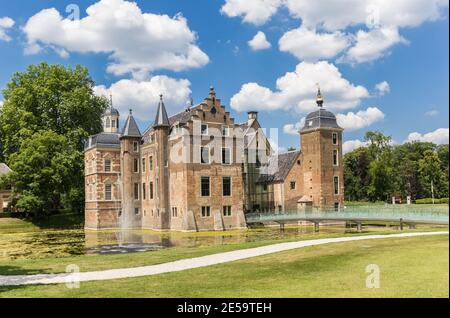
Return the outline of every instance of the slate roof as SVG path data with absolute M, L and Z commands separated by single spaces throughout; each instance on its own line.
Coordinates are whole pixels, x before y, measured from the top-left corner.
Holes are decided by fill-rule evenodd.
M 109 107 L 105 110 L 104 115 L 111 115 L 111 114 L 119 116 L 119 111 L 115 108 L 111 106 L 112 107 Z
M 0 175 L 6 174 L 12 171 L 11 170 L 5 163 L 4 163 L 0 163 Z
M 100 133 L 98 134 L 90 137 L 90 145 L 88 141 L 85 147 L 86 149 L 97 146 L 100 146 L 108 148 L 120 148 L 120 134 L 116 133 Z
M 319 128 L 329 128 L 342 129 L 337 123 L 336 117 L 333 113 L 322 108 L 319 108 L 319 110 L 313 112 L 308 115 L 305 120 L 305 124 L 301 131 L 302 132 L 313 130 Z
M 141 137 L 141 134 L 137 124 L 132 114 L 130 109 L 130 113 L 126 121 L 122 131 L 121 137 Z
M 160 102 L 159 102 L 157 111 L 154 123 L 154 126 L 168 126 L 170 125 L 168 117 L 165 106 L 163 101 L 162 94 L 160 97 Z
M 296 161 L 301 151 L 293 151 L 275 155 L 270 157 L 269 160 L 268 174 L 261 175 L 258 181 L 263 183 L 272 182 L 281 182 L 285 180 L 289 172 Z

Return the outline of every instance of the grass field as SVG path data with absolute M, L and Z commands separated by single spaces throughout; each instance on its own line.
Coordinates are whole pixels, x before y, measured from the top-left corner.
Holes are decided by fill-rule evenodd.
M 449 297 L 449 246 L 448 235 L 408 238 L 393 238 L 330 244 L 288 251 L 215 266 L 153 276 L 107 281 L 81 283 L 80 289 L 69 289 L 64 285 L 5 287 L 0 287 L 0 297 Z M 374 263 L 380 267 L 380 289 L 366 289 L 366 266 Z

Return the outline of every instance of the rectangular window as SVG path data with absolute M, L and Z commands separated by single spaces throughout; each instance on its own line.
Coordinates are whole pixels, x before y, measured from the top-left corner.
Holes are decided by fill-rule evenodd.
M 112 185 L 110 184 L 105 184 L 105 200 L 109 201 L 112 200 Z
M 333 179 L 334 183 L 333 181 L 334 185 L 334 191 L 335 195 L 338 195 L 339 193 L 339 178 L 338 176 L 334 176 L 334 181 Z
M 202 147 L 200 148 L 201 156 L 201 163 L 204 164 L 209 164 L 210 162 L 210 156 L 209 147 Z
M 231 149 L 229 148 L 222 148 L 222 164 L 231 164 Z
M 111 172 L 111 160 L 109 159 L 105 159 L 104 164 L 104 171 L 107 172 Z
M 154 196 L 153 191 L 153 182 L 150 182 L 149 185 L 149 193 L 150 199 L 153 199 Z
M 233 207 L 229 206 L 223 206 L 223 216 L 231 216 L 231 208 Z
M 211 215 L 210 207 L 208 206 L 202 206 L 201 209 L 202 217 L 210 217 Z
M 291 181 L 290 184 L 290 190 L 295 190 L 296 188 L 296 182 L 295 181 Z
M 178 214 L 177 207 L 172 207 L 172 217 L 178 217 Z
M 145 158 L 143 158 L 141 159 L 142 167 L 142 172 L 146 172 L 146 162 Z
M 112 120 L 111 125 L 112 128 L 115 128 L 116 126 L 116 121 L 114 120 Z
M 140 214 L 140 210 L 137 206 L 135 209 L 135 215 L 139 215 Z
M 139 200 L 139 185 L 140 184 L 136 183 L 134 185 L 134 198 L 135 200 Z
M 332 141 L 333 145 L 337 145 L 338 143 L 338 137 L 337 133 L 332 133 Z
M 149 168 L 151 172 L 153 169 L 153 158 L 154 157 L 150 156 L 149 161 Z
M 208 135 L 208 125 L 206 124 L 201 124 L 201 135 Z
M 333 150 L 333 164 L 334 166 L 338 166 L 338 150 Z
M 222 180 L 223 196 L 231 196 L 231 177 L 223 177 Z
M 142 196 L 143 200 L 146 200 L 146 185 L 144 182 L 142 185 Z
M 133 150 L 134 152 L 138 152 L 139 150 L 139 145 L 137 141 L 134 141 L 133 144 Z
M 339 202 L 335 202 L 334 206 L 334 210 L 337 212 L 339 212 L 340 208 L 340 203 Z
M 134 160 L 133 169 L 134 173 L 138 173 L 139 171 L 139 163 L 137 158 L 134 158 Z
M 223 127 L 222 125 L 222 136 L 228 137 L 229 135 L 229 127 L 224 125 Z
M 208 177 L 201 177 L 201 196 L 210 196 L 210 178 Z

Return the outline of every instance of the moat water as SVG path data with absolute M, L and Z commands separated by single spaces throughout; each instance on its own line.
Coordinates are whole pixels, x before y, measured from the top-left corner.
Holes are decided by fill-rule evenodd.
M 283 232 L 278 228 L 269 228 L 213 233 L 160 233 L 152 231 L 107 231 L 101 232 L 78 230 L 56 230 L 5 234 L 0 237 L 0 259 L 28 259 L 52 257 L 65 257 L 73 255 L 94 254 L 108 254 L 144 252 L 176 247 L 187 248 L 219 245 L 271 240 L 275 243 L 280 240 L 299 238 L 306 235 L 314 234 L 313 227 L 301 227 L 297 228 L 286 228 Z M 324 228 L 320 232 L 343 233 L 345 228 Z

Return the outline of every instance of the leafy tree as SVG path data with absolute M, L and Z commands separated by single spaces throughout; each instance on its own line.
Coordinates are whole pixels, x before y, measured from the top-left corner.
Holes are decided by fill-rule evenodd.
M 64 206 L 82 211 L 84 199 L 84 165 L 83 154 L 84 142 L 88 136 L 100 132 L 102 127 L 101 116 L 107 106 L 107 100 L 93 94 L 94 82 L 90 77 L 87 69 L 83 67 L 67 68 L 61 65 L 43 64 L 29 66 L 25 72 L 15 73 L 3 92 L 5 100 L 0 115 L 0 160 L 5 161 L 14 171 L 9 180 L 15 185 L 14 204 L 27 211 L 43 214 L 57 210 Z M 33 151 L 39 152 L 34 156 Z
M 441 162 L 437 153 L 431 150 L 427 150 L 424 155 L 423 159 L 419 160 L 418 165 L 419 163 L 419 171 L 421 174 L 422 179 L 424 183 L 429 185 L 430 192 L 433 198 L 434 196 L 434 188 L 439 189 L 441 178 Z

